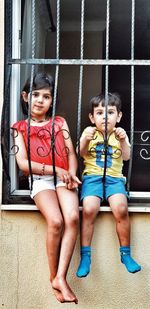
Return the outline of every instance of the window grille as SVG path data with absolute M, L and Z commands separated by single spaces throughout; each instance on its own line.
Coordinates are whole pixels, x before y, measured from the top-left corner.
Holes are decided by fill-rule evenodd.
M 12 140 L 9 128 L 11 124 L 22 118 L 21 111 L 18 104 L 19 100 L 20 90 L 24 81 L 24 76 L 28 77 L 30 72 L 32 82 L 34 72 L 41 68 L 51 69 L 55 76 L 55 84 L 53 112 L 53 118 L 56 112 L 56 94 L 59 87 L 59 81 L 63 70 L 71 75 L 71 69 L 77 67 L 76 73 L 78 76 L 78 83 L 76 83 L 76 127 L 71 129 L 73 136 L 74 144 L 79 144 L 79 138 L 87 120 L 87 108 L 85 103 L 83 104 L 85 93 L 87 91 L 86 80 L 88 69 L 97 68 L 96 77 L 98 76 L 97 71 L 101 72 L 101 85 L 97 86 L 97 90 L 104 90 L 107 101 L 108 92 L 113 89 L 118 92 L 120 88 L 122 101 L 128 106 L 124 106 L 126 120 L 125 125 L 127 129 L 131 144 L 131 158 L 129 162 L 125 167 L 125 172 L 127 176 L 127 188 L 130 193 L 130 203 L 136 209 L 141 206 L 149 212 L 150 194 L 150 189 L 148 186 L 148 179 L 150 179 L 149 164 L 150 157 L 149 150 L 150 145 L 149 141 L 150 131 L 148 125 L 148 105 L 150 94 L 148 88 L 149 78 L 150 50 L 148 46 L 148 39 L 143 38 L 143 42 L 141 46 L 144 50 L 140 53 L 140 26 L 144 30 L 148 25 L 149 7 L 145 1 L 143 4 L 144 8 L 141 19 L 138 18 L 141 7 L 140 0 L 130 0 L 125 1 L 121 0 L 95 0 L 91 2 L 90 0 L 72 1 L 68 2 L 64 1 L 40 0 L 7 0 L 5 3 L 5 31 L 6 35 L 5 44 L 5 93 L 2 120 L 2 147 L 4 174 L 3 179 L 3 204 L 32 203 L 29 197 L 29 190 L 25 188 L 20 187 L 18 174 L 18 170 L 12 150 Z M 79 33 L 80 40 L 76 49 L 76 57 L 61 57 L 63 48 L 62 40 L 63 34 L 62 30 L 71 25 L 69 18 L 65 20 L 71 10 L 70 6 L 77 13 L 72 27 Z M 88 43 L 87 32 L 92 32 L 94 28 L 101 29 L 102 41 L 102 55 L 91 58 L 88 54 Z M 141 103 L 138 97 L 138 85 L 142 86 L 142 81 L 140 77 L 140 73 L 146 76 L 143 82 L 146 90 L 143 107 L 147 106 L 147 111 L 142 118 L 142 124 L 137 125 L 141 110 L 139 106 Z M 47 55 L 43 53 L 41 40 L 46 36 L 51 36 L 52 41 L 51 54 Z M 127 28 L 123 32 L 125 37 L 121 36 L 121 31 L 116 30 L 121 18 L 124 18 L 121 24 Z M 30 19 L 31 21 L 31 35 L 24 29 Z M 39 11 L 42 17 L 43 13 L 43 23 L 42 28 L 39 22 Z M 91 21 L 90 10 L 95 12 L 94 16 L 95 20 Z M 126 46 L 127 43 L 128 48 L 123 50 L 121 45 Z M 92 75 L 91 82 L 97 83 Z M 28 49 L 24 53 L 25 42 Z M 97 16 L 103 11 L 103 16 Z M 116 74 L 120 75 L 120 82 Z M 90 93 L 91 97 L 97 93 Z M 107 116 L 107 103 L 106 104 L 106 118 Z M 140 164 L 138 171 L 136 166 Z M 44 27 L 48 27 L 44 32 Z M 138 174 L 139 179 L 135 179 Z M 29 19 L 26 18 L 29 13 Z M 148 27 L 146 33 L 148 36 Z M 125 81 L 124 76 L 128 78 Z M 91 7 L 95 6 L 95 10 Z M 61 86 L 59 91 L 61 94 Z M 86 113 L 84 116 L 84 109 Z

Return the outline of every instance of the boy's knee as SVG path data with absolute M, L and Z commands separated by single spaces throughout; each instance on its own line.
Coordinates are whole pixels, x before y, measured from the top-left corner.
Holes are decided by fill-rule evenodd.
M 96 208 L 90 207 L 90 206 L 88 207 L 84 207 L 82 211 L 82 215 L 85 220 L 87 220 L 85 219 L 92 221 L 92 223 L 95 219 L 97 215 L 98 211 L 98 209 Z
M 118 219 L 122 219 L 128 216 L 128 210 L 127 205 L 123 204 L 125 205 L 122 204 L 120 205 L 118 205 L 117 214 Z
M 82 213 L 83 211 L 83 216 L 86 217 L 91 217 L 93 213 L 93 211 L 91 207 L 84 207 Z

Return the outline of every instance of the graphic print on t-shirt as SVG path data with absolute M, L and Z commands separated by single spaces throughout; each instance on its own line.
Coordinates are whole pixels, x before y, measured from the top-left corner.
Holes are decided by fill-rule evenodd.
M 102 144 L 98 143 L 96 147 L 96 165 L 101 167 L 104 168 L 105 155 L 105 151 L 104 144 Z M 112 157 L 113 151 L 112 146 L 108 146 L 107 151 L 107 167 L 111 167 L 112 165 Z

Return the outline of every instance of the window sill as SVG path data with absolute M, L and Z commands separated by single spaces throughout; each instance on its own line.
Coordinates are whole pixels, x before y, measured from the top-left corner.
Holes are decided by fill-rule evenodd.
M 38 211 L 37 207 L 35 205 L 31 204 L 23 204 L 25 205 L 19 204 L 2 204 L 0 208 L 2 210 L 6 210 L 17 211 L 15 210 L 24 211 Z M 145 203 L 143 207 L 143 204 L 132 203 L 131 205 L 129 202 L 129 206 L 128 208 L 129 212 L 135 212 L 150 213 L 150 203 Z M 111 210 L 109 206 L 102 206 L 100 210 L 102 212 L 111 212 Z M 82 209 L 82 207 L 80 207 L 80 212 Z

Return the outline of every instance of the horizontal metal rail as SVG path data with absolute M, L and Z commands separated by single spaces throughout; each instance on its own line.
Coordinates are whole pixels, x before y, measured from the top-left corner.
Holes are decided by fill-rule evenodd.
M 27 59 L 12 59 L 8 60 L 8 64 L 22 64 L 24 65 L 29 64 L 33 65 L 32 64 L 38 65 L 36 64 L 44 64 L 63 65 L 114 65 L 133 66 L 149 66 L 150 64 L 150 60 L 138 59 L 134 60 L 118 59 L 107 59 L 109 60 L 101 59 L 35 59 L 29 58 Z

